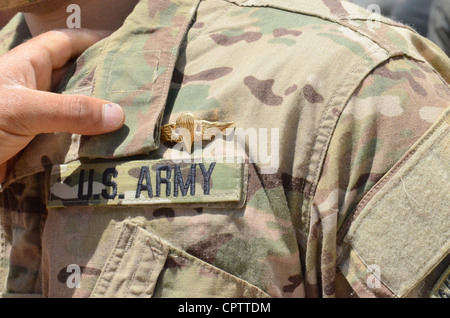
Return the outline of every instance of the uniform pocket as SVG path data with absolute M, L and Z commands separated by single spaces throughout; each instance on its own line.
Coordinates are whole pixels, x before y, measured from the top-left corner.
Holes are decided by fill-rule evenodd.
M 243 280 L 197 258 L 174 246 L 154 234 L 131 222 L 124 222 L 117 241 L 107 261 L 90 297 L 113 297 L 117 298 L 136 297 L 183 297 L 187 298 L 202 297 L 255 297 L 271 297 L 257 287 Z
M 131 223 L 124 223 L 115 246 L 111 252 L 93 291 L 90 297 L 115 297 L 119 298 L 134 297 L 152 297 L 156 282 L 166 260 L 168 252 L 168 246 L 163 244 L 157 237 Z

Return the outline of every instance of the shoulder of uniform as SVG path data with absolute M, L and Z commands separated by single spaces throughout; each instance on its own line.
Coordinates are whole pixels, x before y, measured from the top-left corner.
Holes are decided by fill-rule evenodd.
M 423 56 L 423 50 L 433 51 L 436 55 L 444 54 L 432 43 L 421 36 L 408 26 L 392 20 L 379 14 L 379 7 L 372 5 L 367 8 L 363 8 L 350 2 L 343 0 L 319 0 L 315 1 L 307 0 L 223 0 L 244 7 L 258 7 L 264 10 L 271 8 L 290 12 L 294 15 L 302 15 L 313 16 L 334 23 L 336 28 L 346 27 L 376 43 L 388 52 L 392 56 L 406 55 L 418 60 L 427 60 Z
M 254 7 L 263 10 L 277 9 L 292 13 L 293 17 L 298 16 L 304 16 L 315 17 L 325 22 L 330 22 L 326 32 L 332 37 L 337 31 L 348 40 L 362 43 L 366 47 L 370 42 L 385 51 L 389 57 L 404 56 L 430 64 L 446 81 L 450 83 L 450 61 L 448 57 L 439 47 L 419 34 L 408 26 L 392 20 L 377 13 L 380 9 L 375 5 L 371 5 L 366 9 L 345 0 L 318 0 L 314 1 L 308 0 L 223 0 L 244 7 Z M 268 13 L 267 18 L 274 19 Z M 281 25 L 287 21 L 280 21 Z M 270 25 L 275 21 L 270 20 Z
M 299 14 L 304 14 L 318 16 L 324 19 L 335 21 L 342 19 L 372 19 L 374 13 L 377 13 L 376 6 L 370 6 L 366 9 L 347 1 L 343 0 L 318 0 L 314 1 L 308 0 L 224 0 L 245 7 L 262 7 L 277 8 Z M 391 23 L 392 21 L 385 17 L 379 16 L 382 21 Z

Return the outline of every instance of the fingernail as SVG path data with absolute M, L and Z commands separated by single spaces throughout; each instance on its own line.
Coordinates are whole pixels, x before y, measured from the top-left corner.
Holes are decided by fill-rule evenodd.
M 123 121 L 124 117 L 124 113 L 122 109 L 119 105 L 111 103 L 107 103 L 103 105 L 103 123 L 105 127 L 112 128 L 116 128 L 120 127 Z

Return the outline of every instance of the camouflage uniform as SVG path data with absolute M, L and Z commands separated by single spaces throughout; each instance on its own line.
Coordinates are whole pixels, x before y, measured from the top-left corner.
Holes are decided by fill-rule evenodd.
M 94 138 L 63 133 L 38 135 L 21 156 L 2 188 L 0 278 L 4 296 L 42 294 L 49 297 L 372 297 L 413 297 L 444 296 L 450 239 L 448 202 L 450 61 L 437 47 L 407 27 L 381 17 L 378 24 L 368 12 L 350 3 L 336 0 L 141 0 L 120 29 L 83 53 L 58 91 L 68 94 L 86 94 L 116 102 L 124 107 L 128 119 L 120 131 Z M 264 171 L 264 160 L 220 160 L 234 145 L 228 135 L 203 144 L 203 152 L 218 143 L 224 144 L 193 163 L 177 163 L 172 158 L 178 144 L 160 141 L 160 125 L 173 122 L 185 111 L 193 112 L 199 120 L 233 122 L 236 129 L 270 130 L 272 136 L 257 146 L 279 146 L 279 169 Z M 27 34 L 22 17 L 18 16 L 1 32 L 1 51 L 6 51 L 24 40 Z M 76 271 L 72 265 L 78 266 L 82 277 L 78 288 L 70 288 Z M 244 143 L 247 155 L 253 144 L 250 137 Z

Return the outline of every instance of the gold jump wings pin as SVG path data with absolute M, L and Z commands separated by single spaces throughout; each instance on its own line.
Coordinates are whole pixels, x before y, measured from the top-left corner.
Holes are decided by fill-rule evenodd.
M 171 123 L 161 126 L 161 141 L 172 141 L 177 143 L 184 142 L 184 147 L 190 154 L 192 149 L 192 144 L 196 141 L 211 140 L 218 132 L 224 133 L 226 129 L 232 126 L 233 122 L 212 122 L 204 120 L 198 120 L 193 113 L 185 112 L 178 117 L 175 123 Z

